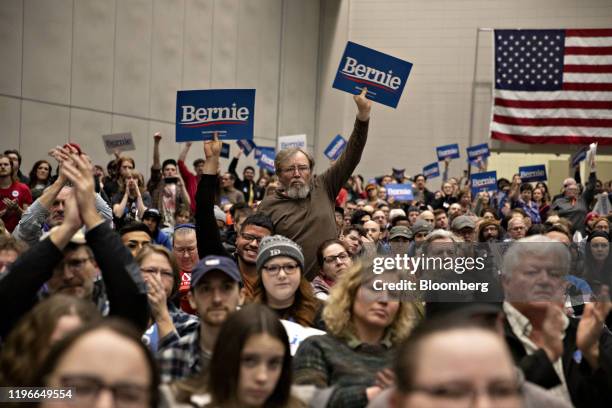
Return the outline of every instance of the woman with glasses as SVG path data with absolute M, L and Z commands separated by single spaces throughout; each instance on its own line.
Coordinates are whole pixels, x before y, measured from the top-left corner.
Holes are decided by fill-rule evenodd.
M 147 294 L 151 315 L 148 328 L 143 335 L 143 342 L 148 345 L 152 352 L 156 352 L 160 342 L 167 338 L 171 333 L 177 333 L 180 338 L 194 328 L 198 321 L 197 317 L 181 311 L 172 301 L 177 295 L 180 281 L 178 264 L 173 254 L 164 247 L 159 245 L 146 245 L 136 256 L 135 261 L 139 266 L 143 279 L 147 285 Z
M 144 180 L 143 176 L 139 172 L 132 170 L 127 170 L 122 176 L 119 181 L 119 190 L 111 199 L 115 224 L 119 229 L 128 222 L 141 219 L 146 209 L 151 206 L 151 196 L 145 189 Z
M 63 399 L 41 403 L 41 407 L 82 407 L 113 406 L 119 408 L 135 408 L 158 407 L 159 374 L 154 361 L 146 347 L 141 341 L 139 332 L 124 321 L 109 319 L 94 324 L 85 326 L 68 335 L 53 347 L 39 372 L 35 385 L 57 389 L 59 398 L 63 393 Z
M 317 259 L 320 269 L 319 275 L 314 278 L 311 284 L 312 285 L 315 297 L 325 302 L 329 296 L 329 291 L 343 272 L 353 265 L 349 247 L 346 243 L 338 239 L 331 239 L 323 242 L 317 250 Z
M 311 285 L 304 277 L 304 258 L 301 247 L 288 238 L 278 235 L 274 235 L 263 238 L 260 244 L 256 262 L 256 267 L 258 274 L 258 279 L 255 285 L 253 297 L 253 302 L 265 304 L 275 311 L 281 319 L 292 321 L 306 327 L 313 326 L 320 308 L 320 303 L 314 296 Z
M 384 279 L 388 274 L 374 275 L 372 265 L 357 263 L 344 272 L 332 289 L 323 313 L 323 317 L 328 333 L 324 335 L 307 337 L 300 345 L 294 358 L 294 383 L 304 385 L 313 385 L 319 388 L 332 388 L 328 407 L 364 407 L 384 389 L 392 386 L 394 382 L 390 367 L 395 356 L 395 347 L 406 338 L 422 313 L 411 303 L 397 301 L 388 298 L 385 293 L 372 290 L 373 279 Z

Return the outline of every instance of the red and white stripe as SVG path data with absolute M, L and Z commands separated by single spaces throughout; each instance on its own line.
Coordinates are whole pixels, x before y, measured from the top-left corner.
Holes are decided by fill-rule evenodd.
M 535 92 L 502 90 L 494 89 L 493 115 L 491 125 L 491 137 L 500 140 L 527 143 L 552 143 L 585 144 L 595 142 L 605 145 L 612 145 L 612 29 L 566 29 L 563 83 L 563 89 L 559 91 L 541 91 Z

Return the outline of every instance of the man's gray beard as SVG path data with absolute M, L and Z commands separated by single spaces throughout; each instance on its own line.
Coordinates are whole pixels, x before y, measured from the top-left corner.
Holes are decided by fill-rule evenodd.
M 299 186 L 300 187 L 294 185 L 287 188 L 286 191 L 287 196 L 292 199 L 305 199 L 308 195 L 310 191 L 310 186 L 307 184 L 306 184 Z

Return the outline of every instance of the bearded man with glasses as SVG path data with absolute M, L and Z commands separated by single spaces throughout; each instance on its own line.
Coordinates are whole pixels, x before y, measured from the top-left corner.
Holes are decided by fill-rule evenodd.
M 371 102 L 365 97 L 368 89 L 364 88 L 360 95 L 354 96 L 358 111 L 353 131 L 345 150 L 337 161 L 321 175 L 313 175 L 314 159 L 308 152 L 300 148 L 292 148 L 279 151 L 275 159 L 275 171 L 281 185 L 274 194 L 266 196 L 258 208 L 258 212 L 268 215 L 274 223 L 275 233 L 288 237 L 302 247 L 306 262 L 304 275 L 311 282 L 319 270 L 316 260 L 317 247 L 323 241 L 337 236 L 334 211 L 336 197 L 359 163 L 367 138 L 371 106 Z

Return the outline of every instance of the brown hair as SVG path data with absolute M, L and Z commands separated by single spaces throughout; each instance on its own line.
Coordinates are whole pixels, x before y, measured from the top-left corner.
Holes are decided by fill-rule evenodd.
M 16 239 L 12 236 L 8 236 L 0 235 L 0 251 L 6 250 L 10 250 L 14 251 L 19 255 L 26 251 L 28 247 L 24 242 Z
M 317 251 L 317 260 L 319 267 L 323 267 L 324 262 L 324 258 L 323 253 L 326 248 L 334 244 L 337 244 L 343 247 L 347 253 L 350 253 L 348 244 L 341 240 L 336 238 L 332 239 L 325 240 L 318 248 Z
M 280 317 L 282 319 L 291 320 L 305 327 L 313 326 L 316 316 L 320 308 L 320 304 L 319 299 L 315 298 L 311 284 L 303 275 L 303 271 L 300 270 L 301 277 L 299 286 L 296 291 L 294 301 L 290 308 L 285 311 Z M 255 303 L 267 304 L 267 294 L 260 274 L 253 289 L 252 302 Z
M 9 161 L 11 169 L 11 177 L 12 181 L 16 181 L 17 179 L 17 172 L 15 172 L 15 170 L 13 166 L 13 163 L 10 157 L 6 154 L 0 154 L 0 159 L 5 158 Z
M 57 294 L 39 303 L 22 318 L 9 334 L 0 354 L 0 386 L 29 386 L 33 385 L 34 376 L 40 368 L 51 347 L 50 339 L 61 317 L 69 315 L 77 315 L 83 323 L 95 321 L 101 318 L 100 314 L 92 302 L 61 294 Z

